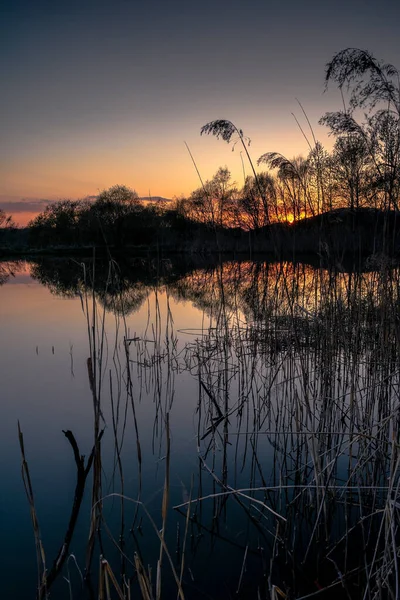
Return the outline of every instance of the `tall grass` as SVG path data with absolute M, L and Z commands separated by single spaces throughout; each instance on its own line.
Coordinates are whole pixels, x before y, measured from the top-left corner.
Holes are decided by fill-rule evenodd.
M 225 582 L 224 553 L 233 551 L 238 568 L 229 592 L 239 597 L 300 598 L 331 594 L 343 598 L 397 598 L 398 589 L 399 401 L 400 380 L 398 311 L 400 286 L 399 271 L 381 256 L 367 272 L 330 271 L 297 263 L 226 262 L 209 269 L 198 269 L 180 278 L 156 279 L 143 296 L 147 312 L 147 325 L 140 334 L 130 331 L 125 304 L 129 294 L 123 284 L 124 275 L 112 261 L 103 287 L 94 284 L 97 268 L 87 269 L 80 295 L 88 332 L 88 373 L 93 405 L 93 457 L 86 565 L 82 564 L 88 597 L 147 598 L 194 597 L 199 589 L 215 597 L 214 588 L 204 589 L 196 567 L 210 551 Z M 197 387 L 197 398 L 188 398 L 193 410 L 193 430 L 187 433 L 195 467 L 186 475 L 192 482 L 182 501 L 171 508 L 171 494 L 176 476 L 174 431 L 178 431 L 175 405 L 182 378 Z M 158 510 L 148 505 L 143 496 L 143 476 L 152 460 L 149 451 L 164 468 Z M 174 324 L 174 302 L 188 300 L 203 312 L 203 327 L 196 331 L 177 331 Z M 151 410 L 154 422 L 151 444 L 143 436 L 143 416 Z M 48 572 L 45 561 L 40 568 L 40 581 Z M 36 539 L 40 550 L 40 531 L 35 524 Z
M 247 312 L 256 319 L 241 324 L 234 306 L 240 285 L 232 289 L 229 328 L 215 315 L 216 327 L 188 349 L 190 369 L 197 365 L 199 381 L 207 383 L 199 387 L 199 454 L 203 465 L 218 487 L 217 492 L 198 498 L 198 503 L 214 501 L 214 520 L 223 518 L 227 500 L 239 502 L 245 512 L 273 542 L 269 567 L 269 595 L 279 588 L 286 597 L 304 597 L 336 587 L 347 597 L 397 597 L 397 571 L 399 459 L 398 447 L 399 407 L 398 330 L 398 271 L 392 271 L 384 265 L 375 273 L 346 275 L 280 265 L 271 279 L 267 269 L 257 274 L 257 289 L 264 292 L 265 303 Z M 238 488 L 235 481 L 248 463 L 250 478 L 247 488 Z M 227 291 L 217 288 L 215 300 L 210 298 L 209 310 L 214 311 Z M 267 438 L 274 460 L 265 462 L 266 445 L 259 447 Z M 229 270 L 238 266 L 228 265 L 225 280 L 229 288 Z M 228 418 L 230 422 L 229 432 L 223 427 Z M 232 453 L 231 460 L 225 459 L 228 451 Z

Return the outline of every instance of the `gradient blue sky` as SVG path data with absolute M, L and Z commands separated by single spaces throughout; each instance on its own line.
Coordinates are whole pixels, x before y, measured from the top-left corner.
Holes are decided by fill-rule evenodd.
M 0 48 L 1 95 L 0 202 L 86 196 L 117 183 L 130 185 L 141 195 L 173 196 L 188 193 L 200 184 L 183 140 L 188 143 L 204 179 L 211 178 L 219 166 L 227 164 L 239 186 L 242 182 L 241 155 L 219 139 L 199 137 L 200 126 L 216 118 L 232 119 L 252 140 L 251 152 L 254 159 L 266 151 L 277 151 L 290 156 L 307 153 L 307 145 L 291 114 L 302 115 L 295 98 L 302 102 L 321 142 L 330 144 L 324 129 L 316 124 L 324 112 L 341 107 L 340 93 L 333 87 L 324 93 L 324 66 L 334 53 L 348 46 L 368 49 L 378 58 L 400 66 L 398 27 L 400 20 L 400 2 L 360 0 L 270 2 L 266 0 L 146 0 L 3 0 L 1 5 Z

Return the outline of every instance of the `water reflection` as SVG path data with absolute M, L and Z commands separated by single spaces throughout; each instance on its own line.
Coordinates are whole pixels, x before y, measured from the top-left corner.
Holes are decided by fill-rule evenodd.
M 22 273 L 25 263 L 22 261 L 0 261 L 0 286 L 6 283 L 9 279 L 14 277 L 16 272 Z
M 65 297 L 73 297 L 82 294 L 84 288 L 90 287 L 110 311 L 116 308 L 111 298 L 119 296 L 120 312 L 126 314 L 139 309 L 147 297 L 145 290 L 168 288 L 169 293 L 178 300 L 189 300 L 202 310 L 215 311 L 222 302 L 232 310 L 240 309 L 247 319 L 256 321 L 264 318 L 273 311 L 291 313 L 295 308 L 306 309 L 315 315 L 323 309 L 323 300 L 348 304 L 357 297 L 361 300 L 377 301 L 385 279 L 385 285 L 393 287 L 392 294 L 396 293 L 398 270 L 397 266 L 374 264 L 370 266 L 379 268 L 366 271 L 348 271 L 332 270 L 303 263 L 255 261 L 226 261 L 219 265 L 206 265 L 199 268 L 193 263 L 139 259 L 111 264 L 107 261 L 96 261 L 94 268 L 92 261 L 81 262 L 69 259 L 44 259 L 30 263 L 30 273 L 33 278 L 50 289 L 51 293 Z M 2 272 L 6 278 L 12 272 L 11 263 L 2 264 Z
M 370 594 L 383 598 L 395 582 L 399 472 L 398 436 L 399 422 L 399 270 L 384 263 L 370 272 L 323 269 L 300 263 L 270 263 L 266 261 L 231 261 L 207 266 L 138 260 L 127 264 L 40 260 L 30 265 L 33 279 L 82 311 L 81 329 L 86 330 L 88 353 L 80 356 L 81 397 L 88 409 L 81 435 L 88 453 L 95 444 L 92 478 L 85 497 L 86 517 L 76 529 L 74 550 L 82 573 L 92 573 L 92 589 L 74 578 L 73 597 L 95 597 L 98 580 L 102 586 L 118 578 L 122 598 L 134 591 L 150 598 L 159 585 L 164 597 L 232 597 L 298 597 L 316 593 L 355 598 Z M 60 577 L 56 583 L 57 597 L 68 597 L 69 591 Z M 97 567 L 100 554 L 110 562 Z M 49 566 L 40 562 L 42 578 Z M 58 540 L 63 539 L 63 529 L 59 527 Z M 157 563 L 161 580 L 157 585 Z M 146 564 L 154 565 L 151 575 Z

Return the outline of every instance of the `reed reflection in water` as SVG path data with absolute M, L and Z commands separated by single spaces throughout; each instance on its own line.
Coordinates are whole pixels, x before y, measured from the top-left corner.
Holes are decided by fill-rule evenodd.
M 231 261 L 210 266 L 136 261 L 130 264 L 41 261 L 30 265 L 31 275 L 55 295 L 70 299 L 82 308 L 81 326 L 87 328 L 86 401 L 92 405 L 92 425 L 84 440 L 88 457 L 93 446 L 93 466 L 69 553 L 73 552 L 86 583 L 82 589 L 79 573 L 67 556 L 63 569 L 71 568 L 69 587 L 58 573 L 53 588 L 66 597 L 96 597 L 109 587 L 118 598 L 138 593 L 145 597 L 225 597 L 298 598 L 318 593 L 325 597 L 376 598 L 397 597 L 399 371 L 399 269 L 378 258 L 368 272 L 320 269 L 307 264 Z M 39 556 L 39 595 L 47 597 L 53 556 Z M 37 511 L 40 523 L 40 488 L 31 477 L 39 498 Z

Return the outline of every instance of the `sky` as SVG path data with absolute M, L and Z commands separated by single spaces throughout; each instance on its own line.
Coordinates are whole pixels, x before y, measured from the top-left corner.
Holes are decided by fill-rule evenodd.
M 91 196 L 115 184 L 124 184 L 136 190 L 140 196 L 176 197 L 187 195 L 201 184 L 184 142 L 188 144 L 203 180 L 210 179 L 220 166 L 228 166 L 238 187 L 244 183 L 241 150 L 213 137 L 200 136 L 201 126 L 215 119 L 229 119 L 251 139 L 250 153 L 255 162 L 264 152 L 275 151 L 290 157 L 307 154 L 308 146 L 292 114 L 309 133 L 297 99 L 305 109 L 317 138 L 329 148 L 332 142 L 318 120 L 327 111 L 341 108 L 341 95 L 333 84 L 324 92 L 324 67 L 336 52 L 349 46 L 369 50 L 375 57 L 400 67 L 400 45 L 399 41 L 400 3 L 393 0 L 287 0 L 283 2 L 262 0 L 38 0 L 2 0 L 0 11 L 0 129 L 0 207 L 14 214 L 15 220 L 22 225 L 50 200 Z M 245 174 L 250 174 L 250 166 L 244 161 Z

